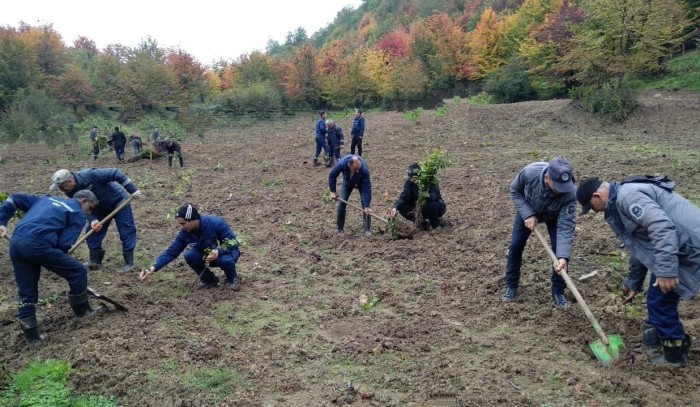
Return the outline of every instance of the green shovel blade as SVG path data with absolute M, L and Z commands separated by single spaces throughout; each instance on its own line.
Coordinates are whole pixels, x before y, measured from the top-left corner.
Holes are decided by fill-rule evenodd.
M 619 358 L 621 349 L 625 348 L 624 341 L 620 335 L 608 335 L 609 346 L 603 344 L 601 340 L 597 340 L 590 343 L 589 345 L 592 351 L 599 361 L 605 365 L 607 365 Z

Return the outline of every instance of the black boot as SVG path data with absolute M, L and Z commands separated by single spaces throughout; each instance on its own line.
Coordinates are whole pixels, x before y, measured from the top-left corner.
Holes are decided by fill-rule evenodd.
M 78 295 L 68 295 L 68 300 L 71 307 L 75 315 L 79 319 L 89 315 L 95 311 L 92 308 L 89 303 L 87 291 L 83 293 Z
M 687 334 L 684 340 L 664 340 L 662 341 L 664 357 L 671 367 L 675 368 L 679 368 L 687 366 L 688 355 L 692 340 Z
M 122 273 L 126 273 L 130 271 L 134 268 L 134 260 L 133 262 L 134 253 L 133 251 L 129 251 L 127 252 L 123 252 L 124 264 L 120 271 Z
M 102 267 L 102 262 L 106 253 L 105 250 L 97 249 L 89 249 L 89 261 L 84 265 L 90 270 L 100 270 Z
M 319 166 L 321 164 L 318 161 L 318 157 L 314 157 L 313 161 L 313 165 L 315 166 Z
M 32 346 L 36 346 L 40 345 L 45 338 L 45 336 L 40 334 L 38 327 L 38 322 L 35 315 L 27 318 L 19 320 L 20 326 L 25 336 L 25 339 L 28 345 Z
M 205 269 L 205 273 L 207 270 L 209 275 L 213 276 L 213 278 L 207 279 L 202 279 L 205 277 L 200 277 L 200 282 L 197 288 L 200 289 L 207 289 L 218 286 L 219 282 L 219 278 L 214 275 L 213 274 L 209 269 Z M 204 272 L 202 275 L 205 276 Z
M 363 220 L 364 232 L 365 236 L 371 236 L 372 232 L 371 231 L 371 216 L 369 215 L 364 215 L 363 213 Z
M 661 341 L 659 340 L 656 328 L 652 325 L 645 322 L 642 327 L 642 344 L 645 352 L 651 364 L 656 365 L 664 364 L 666 361 L 664 357 Z
M 338 233 L 342 233 L 344 229 L 345 219 L 346 215 L 345 211 L 337 211 L 336 223 L 337 225 L 337 231 Z

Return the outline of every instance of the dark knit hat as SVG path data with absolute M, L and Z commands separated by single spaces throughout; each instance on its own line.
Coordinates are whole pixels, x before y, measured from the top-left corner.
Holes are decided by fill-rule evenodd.
M 181 218 L 187 221 L 197 220 L 201 218 L 196 207 L 192 204 L 186 203 L 181 206 L 177 211 L 176 218 Z
M 589 212 L 591 208 L 590 202 L 594 194 L 598 189 L 603 182 L 597 177 L 591 177 L 584 180 L 582 184 L 578 187 L 576 195 L 577 195 L 577 199 L 581 205 L 583 209 L 581 214 L 585 214 Z

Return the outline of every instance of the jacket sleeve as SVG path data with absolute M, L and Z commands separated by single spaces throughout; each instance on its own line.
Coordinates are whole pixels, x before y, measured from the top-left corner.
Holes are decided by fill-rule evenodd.
M 27 213 L 34 204 L 42 198 L 42 196 L 27 194 L 11 194 L 5 201 L 0 208 L 0 225 L 6 226 L 9 220 L 14 216 L 17 210 Z
M 336 126 L 336 130 L 338 141 L 339 139 L 339 144 L 340 146 L 344 145 L 344 135 L 341 127 Z
M 156 271 L 164 267 L 176 258 L 182 253 L 187 246 L 187 242 L 185 238 L 186 233 L 182 231 L 178 233 L 175 239 L 171 244 L 156 260 L 153 266 Z
M 66 228 L 59 232 L 57 242 L 57 248 L 62 251 L 67 253 L 80 236 L 82 230 L 85 225 L 86 219 L 85 215 L 81 212 L 66 212 Z
M 364 209 L 370 207 L 372 194 L 372 186 L 371 179 L 369 171 L 367 171 L 363 174 L 362 185 L 360 191 L 362 205 Z
M 433 202 L 438 202 L 442 199 L 440 191 L 439 185 L 431 185 L 429 189 L 429 196 L 428 201 Z
M 648 269 L 635 257 L 631 254 L 629 261 L 629 271 L 627 276 L 623 282 L 623 286 L 631 290 L 639 292 L 643 291 L 643 284 L 645 280 L 647 273 Z
M 361 116 L 359 120 L 358 127 L 359 127 L 358 132 L 358 136 L 363 137 L 365 129 L 365 121 L 364 117 Z
M 220 243 L 216 249 L 219 253 L 219 255 L 226 254 L 230 254 L 238 250 L 238 242 L 235 235 L 232 230 L 227 223 L 223 220 L 217 218 L 216 227 L 216 233 L 217 239 Z
M 572 193 L 559 211 L 557 223 L 557 239 L 556 256 L 560 259 L 564 258 L 568 261 L 571 257 L 574 236 L 576 223 L 576 199 L 574 194 Z
M 654 268 L 653 272 L 658 277 L 670 278 L 679 276 L 678 271 L 678 240 L 675 224 L 655 200 L 642 190 L 638 189 L 618 197 L 618 207 L 625 217 L 646 231 L 653 246 Z
M 341 160 L 337 162 L 335 166 L 333 167 L 329 173 L 328 179 L 328 183 L 329 189 L 331 193 L 335 193 L 337 185 L 337 179 L 345 165 L 345 161 L 341 159 Z
M 401 193 L 395 202 L 393 206 L 395 208 L 399 208 L 405 206 L 407 203 L 412 204 L 415 202 L 411 194 L 411 190 L 410 181 L 406 179 L 403 189 Z
M 509 189 L 513 203 L 514 202 L 517 212 L 524 220 L 536 214 L 535 213 L 531 206 L 527 202 L 524 194 L 526 182 L 524 170 L 521 170 L 511 183 Z
M 127 177 L 121 170 L 114 168 L 107 168 L 105 169 L 94 169 L 92 174 L 95 182 L 101 184 L 106 184 L 110 182 L 115 182 L 119 184 L 125 188 L 130 194 L 134 193 L 138 189 L 130 178 Z

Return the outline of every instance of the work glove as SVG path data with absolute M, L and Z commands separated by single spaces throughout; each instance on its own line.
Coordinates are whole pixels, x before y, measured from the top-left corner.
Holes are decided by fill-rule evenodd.
M 91 223 L 91 229 L 92 229 L 94 233 L 98 233 L 102 228 L 102 226 L 99 222 L 98 220 L 93 220 Z
M 142 196 L 142 192 L 140 190 L 136 190 L 135 192 L 131 194 L 131 196 L 137 199 L 141 197 Z

